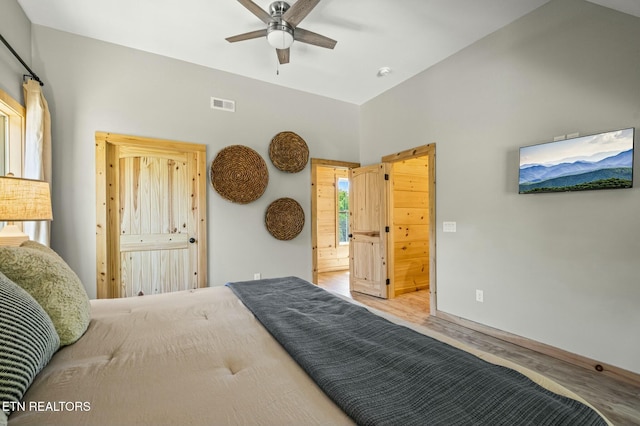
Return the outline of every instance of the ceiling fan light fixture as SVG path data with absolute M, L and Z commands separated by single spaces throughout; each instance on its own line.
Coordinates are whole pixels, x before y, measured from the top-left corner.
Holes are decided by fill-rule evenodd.
M 285 49 L 289 48 L 292 44 L 294 40 L 293 35 L 286 31 L 279 30 L 275 30 L 267 34 L 267 39 L 269 44 L 273 47 L 277 49 Z
M 287 49 L 293 44 L 294 38 L 293 33 L 293 29 L 289 25 L 284 22 L 272 22 L 269 26 L 267 30 L 267 40 L 269 44 L 273 47 L 277 49 Z

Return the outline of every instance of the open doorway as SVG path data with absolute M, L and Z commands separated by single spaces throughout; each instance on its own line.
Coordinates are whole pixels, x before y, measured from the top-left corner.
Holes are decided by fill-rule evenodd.
M 390 304 L 410 307 L 415 303 L 432 315 L 436 312 L 435 236 L 435 144 L 429 144 L 382 157 L 389 175 L 385 205 L 388 226 L 381 227 L 388 230 L 383 259 L 388 265 L 386 272 L 388 292 L 388 300 L 376 298 L 349 291 L 349 264 L 343 259 L 339 265 L 326 267 L 329 258 L 340 251 L 339 234 L 322 235 L 328 229 L 327 220 L 322 218 L 322 206 L 328 206 L 326 198 L 335 199 L 336 203 L 326 210 L 331 210 L 337 233 L 339 226 L 339 211 L 337 206 L 339 182 L 335 175 L 322 181 L 318 173 L 325 167 L 343 167 L 342 173 L 359 165 L 323 160 L 312 160 L 312 214 L 313 282 L 365 303 L 370 300 L 373 304 Z M 412 302 L 402 303 L 410 298 Z M 354 260 L 347 257 L 347 262 Z
M 351 168 L 360 167 L 358 163 L 319 159 L 311 158 L 312 186 L 311 206 L 312 212 L 312 234 L 313 282 L 318 284 L 318 274 L 333 272 L 340 272 L 335 276 L 346 274 L 348 281 L 349 257 L 348 223 L 349 215 L 348 199 L 349 187 L 348 175 Z
M 429 213 L 428 165 L 429 161 L 428 156 L 419 156 L 390 163 L 389 217 L 388 221 L 391 228 L 388 245 L 389 275 L 392 286 L 390 298 L 411 292 L 428 290 L 430 282 L 429 277 Z
M 437 309 L 436 254 L 435 248 L 436 242 L 435 213 L 436 209 L 435 152 L 435 144 L 429 144 L 382 157 L 382 161 L 390 165 L 389 218 L 391 231 L 389 241 L 389 268 L 391 279 L 390 297 L 396 297 L 413 292 L 429 292 L 429 312 L 434 316 Z

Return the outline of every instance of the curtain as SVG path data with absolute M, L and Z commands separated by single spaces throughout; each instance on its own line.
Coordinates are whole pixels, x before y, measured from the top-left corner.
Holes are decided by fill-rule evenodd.
M 28 80 L 23 84 L 26 112 L 25 151 L 23 177 L 27 178 L 48 181 L 51 185 L 51 128 L 50 113 L 39 83 L 33 80 Z M 23 229 L 30 239 L 49 246 L 50 238 L 50 223 L 46 220 L 36 222 L 25 222 Z

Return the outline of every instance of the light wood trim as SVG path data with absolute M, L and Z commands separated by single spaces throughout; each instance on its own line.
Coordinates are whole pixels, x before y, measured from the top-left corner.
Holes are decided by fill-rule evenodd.
M 199 275 L 197 279 L 199 287 L 206 287 L 208 282 L 207 231 L 207 189 L 208 171 L 206 161 L 206 145 L 201 145 L 202 151 L 197 153 L 197 158 L 196 163 L 197 167 L 196 176 L 199 182 L 204 182 L 204 184 L 198 185 L 198 204 L 192 207 L 197 210 L 197 215 L 198 219 L 197 224 L 197 235 L 200 236 L 197 243 L 198 247 L 202 254 L 198 259 L 198 270 Z
M 108 143 L 105 137 L 106 151 L 106 159 L 107 171 L 106 175 L 107 183 L 112 183 L 107 188 L 107 231 L 106 235 L 108 239 L 105 242 L 107 245 L 107 283 L 105 291 L 108 292 L 106 297 L 119 297 L 121 288 L 121 275 L 119 246 L 120 232 L 120 225 L 119 214 L 121 206 L 120 194 L 118 189 L 120 186 L 119 146 Z M 110 259 L 114 259 L 116 261 L 108 261 Z M 108 244 L 110 240 L 113 244 Z
M 312 255 L 312 282 L 316 284 L 318 283 L 318 231 L 317 208 L 317 198 L 318 194 L 317 187 L 317 172 L 318 164 L 315 163 L 313 157 L 311 160 L 311 223 Z
M 11 172 L 17 177 L 22 177 L 23 172 L 25 141 L 25 125 L 26 109 L 17 101 L 4 91 L 0 90 L 0 111 L 8 117 L 8 133 L 6 142 L 8 145 L 8 168 L 7 173 Z
M 318 236 L 317 199 L 318 195 L 317 190 L 317 175 L 319 166 L 342 168 L 348 169 L 360 167 L 359 163 L 350 162 L 335 160 L 331 160 L 315 158 L 311 158 L 311 226 L 312 248 L 312 282 L 318 284 Z
M 556 347 L 488 326 L 454 315 L 438 310 L 435 315 L 438 318 L 496 338 L 564 361 L 577 366 L 582 367 L 633 385 L 640 386 L 640 374 L 594 360 L 587 357 L 572 353 Z
M 427 153 L 429 160 L 428 172 L 429 176 L 429 220 L 429 277 L 430 299 L 430 314 L 435 315 L 437 308 L 437 286 L 436 263 L 436 148 L 435 144 L 430 144 Z
M 23 117 L 26 115 L 26 111 L 25 107 L 7 93 L 0 89 L 0 102 L 6 105 L 6 107 L 11 109 L 14 113 Z
M 120 145 L 119 154 L 119 158 L 135 157 L 147 155 L 151 155 L 156 158 L 171 159 L 186 162 L 188 161 L 189 154 L 180 152 L 173 153 L 170 149 L 164 149 L 153 147 Z
M 98 299 L 118 297 L 120 290 L 120 279 L 119 254 L 116 249 L 119 245 L 119 222 L 115 219 L 115 215 L 108 212 L 119 212 L 120 200 L 114 186 L 119 186 L 118 146 L 107 143 L 106 133 L 96 133 L 96 269 L 97 284 L 96 293 Z M 108 245 L 109 241 L 113 240 L 114 244 Z M 112 186 L 106 183 L 112 181 Z M 118 261 L 109 261 L 114 259 Z
M 360 163 L 351 162 L 335 160 L 320 159 L 316 158 L 312 158 L 311 161 L 312 166 L 314 165 L 329 166 L 336 167 L 347 168 L 347 169 L 360 167 Z
M 137 146 L 152 149 L 161 145 L 163 151 L 172 150 L 179 152 L 187 151 L 188 152 L 206 152 L 206 145 L 181 142 L 171 140 L 134 136 L 97 131 L 96 134 L 96 140 L 103 140 L 113 145 L 125 145 L 129 147 Z
M 108 298 L 108 293 L 106 290 L 108 286 L 106 280 L 108 275 L 107 272 L 107 210 L 106 159 L 106 143 L 102 140 L 96 140 L 95 146 L 96 154 L 96 232 L 96 254 L 97 298 Z
M 414 148 L 409 149 L 392 154 L 381 157 L 383 162 L 392 162 L 424 156 L 430 156 L 435 154 L 435 142 L 430 144 L 424 145 Z
M 386 260 L 387 264 L 387 279 L 389 279 L 389 283 L 387 286 L 387 299 L 394 299 L 397 295 L 396 290 L 395 269 L 396 271 L 395 258 L 395 237 L 396 231 L 394 228 L 394 209 L 395 203 L 394 178 L 394 168 L 392 162 L 384 162 L 386 171 L 389 177 L 387 188 L 386 203 L 386 218 L 387 225 L 390 229 L 386 236 L 387 237 L 386 244 L 387 244 L 386 251 L 387 256 Z
M 402 151 L 382 157 L 382 161 L 386 163 L 391 163 L 417 157 L 428 156 L 429 160 L 428 168 L 429 180 L 429 204 L 428 208 L 429 212 L 429 278 L 430 304 L 430 314 L 435 316 L 437 311 L 437 285 L 436 262 L 436 143 L 431 143 Z M 391 255 L 388 259 L 393 263 Z M 390 286 L 394 289 L 392 281 Z

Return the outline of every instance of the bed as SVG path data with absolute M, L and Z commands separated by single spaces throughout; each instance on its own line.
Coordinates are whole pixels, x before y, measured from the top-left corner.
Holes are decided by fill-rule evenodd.
M 1 392 L 3 413 L 8 415 L 8 425 L 227 425 L 468 424 L 535 424 L 598 425 L 611 424 L 580 397 L 544 377 L 486 353 L 480 353 L 432 331 L 365 308 L 296 277 L 282 277 L 158 295 L 88 302 L 90 317 L 77 339 L 60 347 L 39 345 L 47 353 L 20 398 Z M 20 262 L 6 262 L 7 252 L 0 251 L 0 267 L 4 301 L 20 292 L 9 285 Z M 54 255 L 32 247 L 27 249 L 28 258 Z M 30 303 L 28 318 L 34 318 L 39 307 Z M 442 358 L 433 362 L 431 350 L 437 346 Z M 5 318 L 15 318 L 15 311 L 8 315 L 6 303 L 2 307 Z M 24 328 L 36 320 L 22 321 Z

